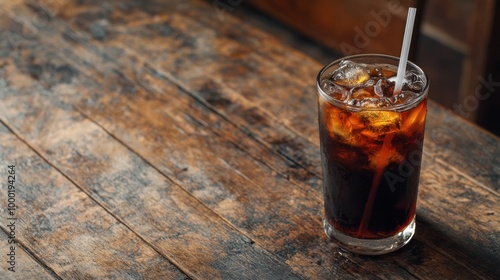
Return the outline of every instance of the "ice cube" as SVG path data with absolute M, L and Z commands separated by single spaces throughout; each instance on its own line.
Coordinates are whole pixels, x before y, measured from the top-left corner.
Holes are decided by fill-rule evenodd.
M 405 131 L 410 132 L 414 131 L 418 131 L 420 130 L 415 128 L 422 128 L 423 130 L 423 124 L 425 121 L 426 112 L 426 108 L 427 108 L 425 103 L 421 103 L 420 105 L 412 109 L 408 112 L 407 111 L 404 115 L 402 126 L 402 130 Z
M 350 92 L 344 88 L 336 84 L 332 81 L 330 79 L 326 79 L 321 82 L 321 88 L 329 95 L 338 100 L 342 101 L 346 100 L 349 96 Z
M 395 76 L 397 72 L 397 68 L 395 66 L 389 65 L 384 65 L 382 66 L 376 66 L 372 71 L 373 74 L 379 77 L 389 78 Z
M 383 77 L 388 78 L 393 77 L 397 75 L 397 67 L 388 65 L 389 66 L 382 67 L 381 73 Z
M 357 137 L 359 136 L 359 132 L 364 128 L 364 123 L 360 119 L 360 118 L 357 114 L 337 108 L 329 104 L 325 104 L 322 110 L 325 118 L 325 126 L 329 133 L 332 138 L 345 143 L 358 146 L 357 142 Z
M 368 110 L 359 112 L 360 117 L 361 115 L 362 120 L 365 125 L 367 131 L 382 135 L 386 133 L 392 132 L 400 129 L 401 125 L 401 114 L 397 112 L 393 111 L 388 111 L 382 110 L 372 111 Z
M 352 90 L 351 89 L 351 94 L 350 98 L 353 99 L 362 99 L 375 97 L 375 96 L 370 90 L 370 88 L 356 88 Z
M 368 88 L 368 87 L 372 87 L 376 84 L 377 80 L 376 78 L 371 77 L 369 80 L 364 83 L 363 87 Z
M 370 77 L 369 70 L 365 67 L 363 65 L 357 64 L 351 61 L 343 61 L 338 69 L 334 73 L 332 78 L 335 83 L 340 86 L 347 87 L 353 87 L 363 85 L 367 81 L 368 81 Z
M 354 146 L 359 146 L 363 144 L 363 143 L 360 138 L 359 132 L 364 131 L 362 130 L 366 127 L 365 126 L 359 115 L 351 112 L 351 113 L 345 115 L 343 121 L 343 125 L 342 129 L 346 134 L 344 138 L 345 138 L 347 144 Z
M 404 85 L 404 89 L 413 91 L 418 92 L 420 92 L 423 88 L 424 84 L 422 76 L 421 76 L 416 72 L 411 70 L 406 72 L 403 85 Z

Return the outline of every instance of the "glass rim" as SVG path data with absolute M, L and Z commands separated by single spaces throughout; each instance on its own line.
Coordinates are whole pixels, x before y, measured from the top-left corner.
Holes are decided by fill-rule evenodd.
M 416 98 L 411 100 L 407 103 L 400 104 L 384 107 L 363 107 L 347 104 L 328 95 L 321 87 L 321 79 L 325 72 L 336 64 L 340 64 L 344 60 L 366 58 L 379 58 L 395 62 L 394 66 L 398 67 L 399 61 L 399 57 L 382 54 L 359 54 L 355 55 L 351 55 L 342 57 L 324 66 L 319 72 L 316 79 L 316 85 L 318 92 L 318 94 L 331 104 L 337 107 L 348 109 L 351 111 L 400 111 L 410 109 L 421 103 L 427 96 L 430 82 L 427 75 L 419 66 L 409 60 L 406 65 L 409 65 L 417 71 L 423 74 L 424 78 L 424 86 L 422 90 L 422 94 Z

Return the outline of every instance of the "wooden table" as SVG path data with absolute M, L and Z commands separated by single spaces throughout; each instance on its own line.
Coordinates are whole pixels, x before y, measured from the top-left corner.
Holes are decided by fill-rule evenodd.
M 271 36 L 241 21 L 210 1 L 189 1 L 11 0 L 2 2 L 0 21 L 0 75 L 1 253 L 1 279 L 327 279 L 389 278 L 460 279 L 498 279 L 500 272 L 500 140 L 431 103 L 429 108 L 417 219 L 417 234 L 405 248 L 386 256 L 366 257 L 345 253 L 328 241 L 322 229 L 322 188 L 314 79 L 322 65 L 289 48 Z M 8 209 L 8 198 L 14 197 L 16 208 Z M 15 263 L 8 263 L 13 250 Z M 9 182 L 9 171 L 16 174 Z

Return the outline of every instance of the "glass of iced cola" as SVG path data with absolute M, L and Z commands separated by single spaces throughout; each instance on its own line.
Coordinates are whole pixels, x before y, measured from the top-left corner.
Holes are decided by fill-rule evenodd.
M 382 55 L 357 55 L 343 58 L 324 67 L 317 76 L 320 139 L 323 176 L 324 208 L 324 227 L 328 236 L 341 247 L 356 253 L 372 255 L 382 254 L 394 251 L 408 243 L 415 232 L 415 218 L 426 114 L 429 82 L 425 73 L 415 64 L 408 62 L 402 90 L 394 93 L 395 83 L 399 58 Z

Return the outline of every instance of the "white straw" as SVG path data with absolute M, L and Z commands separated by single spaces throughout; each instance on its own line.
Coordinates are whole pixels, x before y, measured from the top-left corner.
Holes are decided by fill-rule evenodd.
M 417 8 L 410 7 L 408 13 L 403 42 L 401 53 L 398 70 L 396 81 L 394 92 L 394 94 L 399 94 L 402 89 L 404 77 L 405 76 L 406 68 L 411 41 L 416 12 Z

